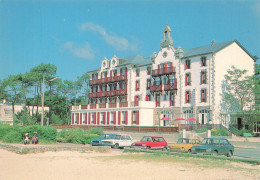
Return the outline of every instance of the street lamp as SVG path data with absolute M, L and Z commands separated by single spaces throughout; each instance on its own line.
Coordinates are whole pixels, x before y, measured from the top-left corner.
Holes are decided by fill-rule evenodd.
M 44 124 L 44 86 L 45 86 L 44 82 L 45 78 L 44 77 L 44 72 L 43 75 L 43 80 L 42 95 L 42 108 L 41 123 L 42 127 Z M 50 82 L 58 78 L 59 77 L 55 77 L 49 80 L 46 81 Z

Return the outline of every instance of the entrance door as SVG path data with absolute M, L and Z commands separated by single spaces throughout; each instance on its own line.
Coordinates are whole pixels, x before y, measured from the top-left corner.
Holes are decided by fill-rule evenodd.
M 202 115 L 202 124 L 205 124 L 204 120 L 205 118 L 204 112 Z
M 237 118 L 238 130 L 242 129 L 243 125 L 242 123 L 242 119 L 241 118 Z
M 160 94 L 156 94 L 156 107 L 160 107 Z

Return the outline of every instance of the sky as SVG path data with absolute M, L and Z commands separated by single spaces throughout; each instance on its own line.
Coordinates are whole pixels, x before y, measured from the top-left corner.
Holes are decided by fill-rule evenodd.
M 211 44 L 212 39 L 218 42 L 233 40 L 237 40 L 254 56 L 260 57 L 260 0 L 171 0 L 94 0 L 0 0 L 0 80 L 6 78 L 11 75 L 28 72 L 34 67 L 42 63 L 51 63 L 57 66 L 57 76 L 64 80 L 75 80 L 80 76 L 87 72 L 100 68 L 102 60 L 106 57 L 110 59 L 115 55 L 120 58 L 126 57 L 138 54 L 147 57 L 160 50 L 160 43 L 163 37 L 162 32 L 167 22 L 172 30 L 171 34 L 175 47 L 181 47 L 187 49 L 194 48 Z

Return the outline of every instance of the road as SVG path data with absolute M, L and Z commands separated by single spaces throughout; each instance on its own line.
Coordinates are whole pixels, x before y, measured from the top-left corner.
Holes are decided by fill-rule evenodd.
M 234 158 L 244 158 L 254 160 L 260 160 L 260 148 L 246 148 L 238 147 L 236 148 L 235 149 L 234 154 Z

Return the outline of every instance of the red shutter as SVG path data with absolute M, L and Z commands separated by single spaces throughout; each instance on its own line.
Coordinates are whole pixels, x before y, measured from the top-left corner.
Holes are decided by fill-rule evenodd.
M 122 112 L 118 111 L 118 125 L 122 124 L 121 123 L 121 113 Z
M 88 123 L 89 124 L 91 124 L 90 120 L 91 116 L 91 113 L 89 111 Z
M 137 121 L 136 119 L 136 124 L 139 125 L 139 111 L 136 111 Z
M 85 113 L 85 124 L 87 124 L 87 119 L 88 121 L 87 117 L 87 113 Z
M 109 118 L 110 112 L 107 112 L 107 123 L 109 126 Z
M 96 111 L 94 114 L 94 124 L 96 124 Z
M 114 112 L 114 124 L 116 124 L 116 112 Z
M 207 82 L 207 74 L 206 70 L 204 74 L 205 80 L 205 85 Z
M 186 90 L 185 95 L 185 103 L 187 103 L 187 94 L 188 92 Z
M 207 102 L 207 90 L 205 88 L 204 92 L 205 96 L 205 102 Z
M 125 116 L 125 123 L 127 126 L 128 122 L 128 111 L 126 111 Z
M 101 79 L 103 79 L 103 73 L 101 71 Z
M 203 90 L 201 90 L 201 102 L 203 102 Z
M 199 84 L 202 84 L 203 79 L 202 78 L 203 72 L 201 70 L 201 76 L 200 80 L 201 78 L 201 83 Z
M 100 123 L 100 112 L 98 112 L 97 121 L 98 126 Z
M 135 105 L 137 101 L 137 96 L 135 96 L 134 103 L 135 101 Z
M 72 120 L 71 124 L 74 124 L 74 113 L 72 113 L 72 118 L 71 116 Z
M 82 113 L 80 113 L 80 124 L 82 124 Z
M 106 124 L 106 112 L 104 112 L 103 119 L 103 124 Z
M 148 96 L 147 94 L 145 100 L 148 101 Z

